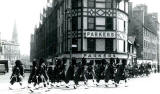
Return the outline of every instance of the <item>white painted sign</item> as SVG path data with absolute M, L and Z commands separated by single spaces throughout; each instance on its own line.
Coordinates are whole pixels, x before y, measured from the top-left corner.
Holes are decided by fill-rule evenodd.
M 88 38 L 116 38 L 120 39 L 127 40 L 127 34 L 123 32 L 111 31 L 104 31 L 106 32 L 102 31 L 104 32 L 100 31 L 86 31 L 84 34 L 85 37 Z
M 86 31 L 85 33 L 85 37 L 88 38 L 116 38 L 116 36 L 115 32 L 111 32 L 105 31 L 107 32 L 97 31 Z
M 121 58 L 127 58 L 127 55 L 123 54 L 101 54 L 95 53 L 97 54 L 93 54 L 85 53 L 87 54 L 82 54 L 82 57 L 87 58 L 118 58 L 116 57 Z

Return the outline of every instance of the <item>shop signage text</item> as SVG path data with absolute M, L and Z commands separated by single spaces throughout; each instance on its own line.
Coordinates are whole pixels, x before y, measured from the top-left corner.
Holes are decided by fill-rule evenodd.
M 116 38 L 116 36 L 115 32 L 111 32 L 105 31 L 107 32 L 95 31 L 86 31 L 85 33 L 85 37 L 90 38 Z

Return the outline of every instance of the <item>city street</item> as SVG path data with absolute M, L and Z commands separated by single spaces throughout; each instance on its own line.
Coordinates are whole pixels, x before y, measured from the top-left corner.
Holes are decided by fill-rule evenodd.
M 101 85 L 97 87 L 93 86 L 94 85 L 88 84 L 90 85 L 88 89 L 84 89 L 86 88 L 83 86 L 81 86 L 77 89 L 73 89 L 72 85 L 71 88 L 68 89 L 63 86 L 60 88 L 54 88 L 54 87 L 47 92 L 46 93 L 44 89 L 38 91 L 36 90 L 35 92 L 31 93 L 28 88 L 22 89 L 18 89 L 19 85 L 20 84 L 16 84 L 15 83 L 14 88 L 17 87 L 17 88 L 13 90 L 9 90 L 8 88 L 9 84 L 9 80 L 10 74 L 8 73 L 9 74 L 1 75 L 0 76 L 0 94 L 153 94 L 157 93 L 158 94 L 159 92 L 160 78 L 160 74 L 151 74 L 149 77 L 135 78 L 128 80 L 128 87 L 125 87 L 122 81 L 118 89 L 111 85 L 109 87 L 105 87 L 103 81 L 101 81 Z M 27 73 L 24 82 L 26 87 L 27 83 L 26 85 L 27 82 L 28 75 Z

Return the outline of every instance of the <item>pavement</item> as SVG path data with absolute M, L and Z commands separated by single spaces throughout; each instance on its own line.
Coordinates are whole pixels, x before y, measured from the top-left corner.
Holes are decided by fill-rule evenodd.
M 71 84 L 70 88 L 66 88 L 63 86 L 59 87 L 54 87 L 51 89 L 48 90 L 50 91 L 45 92 L 46 89 L 35 90 L 34 92 L 30 92 L 30 90 L 28 88 L 22 89 L 19 88 L 19 84 L 18 83 L 14 84 L 14 90 L 9 90 L 9 83 L 10 73 L 8 73 L 4 75 L 0 75 L 0 94 L 160 94 L 160 74 L 152 74 L 148 77 L 133 78 L 129 80 L 128 81 L 127 86 L 126 88 L 123 82 L 121 82 L 120 86 L 116 88 L 116 87 L 110 84 L 109 87 L 105 87 L 104 85 L 104 81 L 101 81 L 99 86 L 98 87 L 94 86 L 92 81 L 89 81 L 88 84 L 89 85 L 88 89 L 85 89 L 85 88 L 82 82 L 81 82 L 79 87 L 77 89 L 73 89 L 73 81 Z M 27 82 L 28 76 L 30 74 L 25 74 L 25 77 L 23 82 L 25 87 L 27 86 Z

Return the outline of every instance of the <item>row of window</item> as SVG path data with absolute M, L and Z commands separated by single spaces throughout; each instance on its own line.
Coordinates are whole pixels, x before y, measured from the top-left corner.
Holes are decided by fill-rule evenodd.
M 116 51 L 117 49 L 117 52 L 126 52 L 126 44 L 124 40 L 117 40 L 117 45 L 115 44 L 115 40 L 113 39 L 104 39 L 106 40 L 102 39 L 87 39 L 87 51 L 91 52 L 100 51 L 113 52 L 115 47 L 116 49 L 117 47 Z
M 126 50 L 126 42 L 123 40 L 116 40 L 111 38 L 105 39 L 96 39 L 90 38 L 92 39 L 87 39 L 86 44 L 83 45 L 87 45 L 82 47 L 88 47 L 83 49 L 87 49 L 83 51 L 94 52 L 98 51 L 101 52 L 105 52 L 103 51 L 110 53 L 115 51 L 116 52 L 122 52 L 122 53 L 126 52 L 127 48 Z M 75 52 L 82 51 L 81 39 L 79 39 L 73 38 L 72 41 L 72 52 Z M 71 46 L 71 42 L 69 38 L 68 40 L 68 51 L 70 51 Z
M 145 52 L 143 57 L 146 59 L 156 59 L 156 54 L 146 53 Z
M 154 45 L 154 44 L 149 42 L 145 40 L 143 42 L 145 43 L 143 44 L 145 48 L 149 48 L 156 49 L 156 45 Z
M 152 40 L 156 40 L 156 36 L 146 29 L 144 27 L 144 36 L 152 39 Z
M 84 21 L 83 24 L 87 24 L 87 25 L 83 27 L 84 29 L 96 31 L 96 30 L 101 31 L 111 31 L 116 30 L 116 26 L 117 27 L 117 31 L 126 32 L 127 32 L 128 28 L 127 22 L 121 19 L 117 18 L 117 19 L 113 17 L 102 17 L 88 16 L 89 17 L 84 17 Z M 82 17 L 78 17 L 80 16 L 76 17 L 72 17 L 72 21 L 68 20 L 68 25 L 67 23 L 68 27 L 68 30 L 71 30 L 71 21 L 72 23 L 72 31 L 82 30 L 80 29 L 82 29 Z
M 88 30 L 113 30 L 113 18 L 111 17 L 88 17 Z
M 95 8 L 117 8 L 121 10 L 126 12 L 127 14 L 128 12 L 128 2 L 124 0 L 122 0 L 119 2 L 116 1 L 118 0 L 83 0 L 84 3 L 83 4 L 84 7 Z M 67 0 L 67 5 L 69 8 L 70 4 L 72 8 L 82 7 L 82 1 L 80 0 Z

